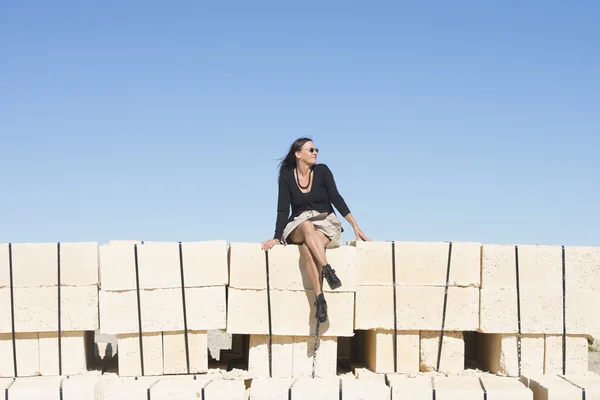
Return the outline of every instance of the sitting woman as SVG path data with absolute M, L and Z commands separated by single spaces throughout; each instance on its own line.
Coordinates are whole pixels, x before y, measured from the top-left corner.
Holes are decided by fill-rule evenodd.
M 316 295 L 316 319 L 320 324 L 327 320 L 327 305 L 322 290 L 320 278 L 323 274 L 332 289 L 340 288 L 341 282 L 327 261 L 325 249 L 341 247 L 342 226 L 334 211 L 333 205 L 353 227 L 357 240 L 371 241 L 360 229 L 343 198 L 338 191 L 332 172 L 325 164 L 317 164 L 318 150 L 310 138 L 298 138 L 291 146 L 287 155 L 280 164 L 276 227 L 273 239 L 263 242 L 262 247 L 266 252 L 278 243 L 300 245 L 300 249 L 306 261 L 305 269 Z

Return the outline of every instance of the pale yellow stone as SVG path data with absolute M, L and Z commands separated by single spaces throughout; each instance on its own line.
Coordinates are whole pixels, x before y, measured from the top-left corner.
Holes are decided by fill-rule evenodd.
M 479 400 L 483 399 L 483 392 L 478 378 L 474 377 L 450 376 L 437 376 L 434 378 L 436 393 L 436 400 Z
M 317 378 L 303 377 L 296 380 L 292 387 L 292 399 L 297 400 L 330 400 L 339 398 L 339 387 L 340 383 L 338 378 Z
M 163 332 L 163 372 L 165 375 L 170 374 L 188 374 L 185 342 L 185 332 Z M 208 371 L 208 352 L 207 331 L 188 331 L 188 345 L 190 369 L 188 373 L 203 373 Z
M 216 399 L 241 400 L 245 400 L 245 395 L 246 393 L 244 381 L 240 380 L 235 380 L 215 379 L 208 383 L 205 388 L 205 399 L 207 400 Z
M 182 331 L 184 327 L 182 294 L 180 289 L 158 289 L 156 290 L 141 290 L 140 295 L 142 327 L 143 332 Z M 226 325 L 226 303 L 224 286 L 186 288 L 186 311 L 188 330 L 224 329 Z M 136 291 L 116 292 L 100 291 L 100 327 L 102 334 L 125 334 L 138 332 L 138 307 Z
M 374 372 L 367 368 L 353 368 L 356 379 L 363 380 L 375 380 L 385 384 L 386 382 L 386 377 L 384 373 L 378 373 Z
M 141 377 L 138 379 L 128 377 L 122 378 L 117 376 L 112 378 L 102 379 L 99 381 L 98 400 L 148 400 L 147 393 L 149 388 L 153 388 L 158 384 L 161 379 L 157 377 Z
M 588 339 L 584 336 L 576 336 L 566 335 L 566 374 L 580 374 L 588 371 Z M 545 365 L 544 374 L 562 374 L 563 358 L 563 335 L 545 335 Z
M 112 244 L 104 244 L 99 247 L 99 254 L 100 274 L 101 286 L 103 291 L 112 290 L 132 290 L 136 289 L 135 259 L 134 252 L 134 244 L 128 244 L 116 245 Z
M 99 376 L 92 375 L 88 376 L 83 375 L 81 376 L 69 376 L 69 379 L 62 379 L 63 396 L 63 400 L 98 400 L 99 396 L 98 392 L 99 384 Z
M 98 244 L 95 242 L 69 242 L 60 244 L 61 262 L 61 285 L 70 286 L 79 286 L 98 285 L 99 281 L 99 255 Z
M 228 284 L 229 280 L 229 268 L 227 256 L 228 250 L 226 240 L 212 240 L 214 241 L 183 242 L 182 247 L 185 283 L 185 287 L 223 286 Z
M 15 288 L 50 286 L 57 286 L 58 270 L 57 243 L 12 243 L 12 250 L 13 272 L 13 284 Z
M 596 290 L 600 285 L 600 247 L 578 246 L 565 246 L 565 258 L 566 288 L 567 292 L 581 290 Z
M 521 289 L 533 288 L 550 290 L 562 293 L 562 251 L 561 246 L 529 245 L 518 245 L 519 263 L 519 284 Z M 482 288 L 487 289 L 516 289 L 516 258 L 514 245 L 483 245 L 482 252 Z
M 439 330 L 442 325 L 445 287 L 421 286 L 398 286 L 396 296 L 397 329 L 402 331 L 413 330 Z M 393 288 L 384 286 L 358 286 L 356 294 L 355 322 L 354 329 L 394 329 Z M 473 288 L 448 287 L 448 293 L 445 324 L 445 329 L 454 331 L 475 330 L 479 329 L 479 289 Z
M 270 290 L 271 299 L 272 333 L 276 335 L 297 336 L 307 336 L 314 335 L 316 331 L 315 306 L 315 297 L 313 291 L 292 291 Z M 229 288 L 228 295 L 227 332 L 239 334 L 268 334 L 268 317 L 267 290 L 244 290 Z M 328 320 L 320 326 L 320 336 L 353 336 L 354 293 L 326 293 L 325 297 L 328 304 Z
M 487 334 L 483 334 L 478 336 L 478 351 L 482 368 L 501 375 L 514 377 L 519 375 L 518 350 L 518 344 L 517 335 Z M 544 355 L 545 341 L 543 335 L 521 335 L 521 374 L 543 374 L 544 370 Z
M 357 285 L 392 285 L 393 281 L 392 266 L 392 242 L 373 241 L 369 242 L 357 241 L 351 241 L 350 245 L 357 247 Z
M 271 378 L 293 378 L 293 366 L 294 340 L 293 336 L 273 336 L 271 348 L 271 361 L 272 365 L 271 372 L 271 376 L 269 374 L 269 335 L 250 335 L 248 363 L 248 370 L 253 377 L 264 378 L 271 377 Z
M 10 287 L 10 279 L 9 258 L 9 248 L 8 244 L 0 243 L 0 289 L 7 287 Z
M 487 374 L 481 377 L 481 381 L 487 393 L 487 400 L 533 400 L 533 392 L 526 387 L 518 378 L 503 377 Z
M 87 372 L 87 365 L 85 332 L 80 331 L 78 332 L 61 332 L 62 375 L 78 375 Z M 39 348 L 40 370 L 42 375 L 49 376 L 55 376 L 59 375 L 59 365 L 58 336 L 57 332 L 43 332 L 39 334 Z
M 139 335 L 130 334 L 128 335 L 117 335 L 118 343 L 118 370 L 119 376 L 142 376 L 141 354 Z M 163 360 L 162 333 L 146 333 L 142 335 L 144 376 L 159 375 L 163 375 Z
M 575 335 L 581 335 L 585 334 L 590 335 L 596 338 L 600 338 L 600 291 L 596 290 L 572 290 L 567 292 L 566 301 L 566 329 L 568 334 Z
M 437 371 L 447 373 L 458 373 L 464 370 L 465 358 L 465 344 L 462 332 L 455 332 L 449 331 L 444 333 L 439 371 L 437 365 L 441 332 L 431 331 L 420 331 L 420 371 L 426 372 Z
M 189 376 L 183 376 L 161 377 L 160 380 L 150 387 L 150 396 L 151 400 L 170 400 L 193 399 L 201 399 L 203 390 L 205 391 L 205 399 L 210 400 L 210 397 L 206 397 L 206 387 L 216 379 L 218 379 L 217 376 L 203 375 L 197 375 L 195 380 L 190 374 Z
M 15 344 L 17 357 L 17 374 L 24 377 L 31 376 L 36 376 L 40 374 L 39 351 L 39 335 L 36 333 L 16 333 L 15 338 Z M 15 377 L 12 338 L 12 334 L 0 334 L 0 366 L 0 377 Z
M 365 332 L 365 340 L 364 347 L 366 364 L 369 369 L 378 373 L 394 373 L 393 330 L 369 330 Z M 396 336 L 397 350 L 397 373 L 410 372 L 415 373 L 419 371 L 419 331 L 399 331 Z
M 557 334 L 563 331 L 562 313 L 562 292 L 543 289 L 525 288 L 520 291 L 521 323 L 521 333 L 538 333 Z M 493 333 L 518 333 L 517 291 L 506 289 L 481 289 L 480 322 L 479 331 Z
M 433 386 L 432 377 L 426 376 L 422 376 L 410 377 L 406 375 L 387 374 L 388 384 L 391 389 L 391 396 L 392 400 L 403 400 L 407 399 L 416 400 L 432 400 Z
M 566 375 L 568 381 L 557 375 L 537 375 L 527 376 L 526 379 L 529 383 L 529 386 L 533 393 L 534 400 L 578 400 L 583 398 L 582 391 L 577 385 L 585 389 L 585 396 L 586 400 L 596 400 L 600 399 L 600 377 L 596 374 L 591 374 L 586 376 L 582 375 Z
M 268 252 L 269 262 L 269 288 L 277 290 L 313 290 L 312 285 L 305 269 L 305 260 L 297 245 L 276 245 Z M 259 243 L 230 243 L 230 287 L 241 289 L 267 289 L 266 268 L 266 256 Z M 342 286 L 334 291 L 339 292 L 354 292 L 356 285 L 356 248 L 349 246 L 342 246 L 335 249 L 326 249 L 327 260 L 342 282 Z M 324 292 L 333 292 L 325 280 Z
M 342 394 L 344 400 L 389 400 L 391 396 L 390 389 L 384 382 L 372 380 L 346 379 L 342 379 Z
M 255 378 L 257 379 L 252 379 L 250 391 L 250 400 L 289 400 L 288 394 L 290 386 L 297 380 L 293 378 Z
M 159 243 L 147 243 L 137 246 L 139 278 L 139 285 L 140 289 L 154 289 L 181 288 L 181 277 L 179 251 L 178 243 L 170 242 L 163 242 Z M 135 283 L 132 287 L 126 289 L 136 289 Z
M 294 336 L 293 341 L 293 377 L 312 376 L 313 362 L 315 358 L 315 377 L 319 377 L 323 378 L 336 376 L 337 370 L 337 338 L 333 337 L 320 337 L 315 356 L 315 336 L 308 337 L 304 336 Z

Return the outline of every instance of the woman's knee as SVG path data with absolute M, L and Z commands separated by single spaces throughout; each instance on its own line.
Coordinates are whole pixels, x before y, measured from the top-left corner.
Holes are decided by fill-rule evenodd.
M 305 235 L 311 235 L 315 233 L 315 229 L 313 224 L 309 221 L 305 221 L 301 223 L 300 223 L 298 227 L 301 232 Z

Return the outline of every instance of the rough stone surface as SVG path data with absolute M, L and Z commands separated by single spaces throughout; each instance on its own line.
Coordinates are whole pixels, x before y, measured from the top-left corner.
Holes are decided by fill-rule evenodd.
M 462 332 L 444 332 L 442 351 L 440 359 L 440 363 L 439 372 L 450 373 L 458 373 L 464 370 L 465 362 L 465 344 Z M 420 331 L 420 371 L 424 372 L 437 371 L 437 362 L 441 332 L 431 331 Z

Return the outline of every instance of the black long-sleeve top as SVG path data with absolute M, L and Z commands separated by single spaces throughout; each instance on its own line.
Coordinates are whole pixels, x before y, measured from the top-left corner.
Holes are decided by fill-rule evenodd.
M 277 208 L 277 215 L 274 239 L 281 239 L 285 225 L 302 212 L 308 210 L 314 210 L 320 212 L 326 212 L 330 213 L 334 212 L 332 203 L 344 218 L 351 212 L 338 190 L 332 173 L 326 164 L 315 164 L 313 168 L 312 185 L 310 192 L 304 194 L 298 186 L 295 177 L 293 169 L 283 170 L 279 177 L 279 186 Z M 292 212 L 290 216 L 290 205 Z

